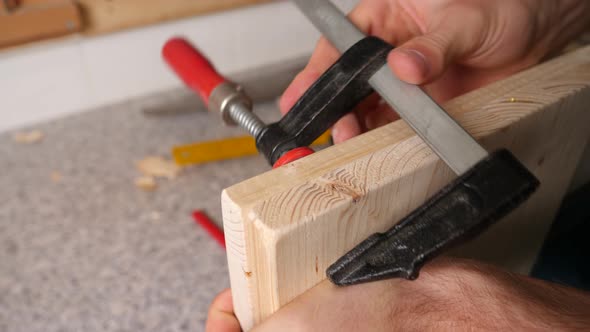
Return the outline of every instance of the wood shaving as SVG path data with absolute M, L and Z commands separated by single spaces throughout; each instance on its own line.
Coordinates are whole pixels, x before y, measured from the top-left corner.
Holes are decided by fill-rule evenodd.
M 153 191 L 156 189 L 157 185 L 156 181 L 155 181 L 154 177 L 148 176 L 144 176 L 137 178 L 135 181 L 135 185 L 139 188 L 145 191 Z
M 37 130 L 30 130 L 32 131 L 21 132 L 17 132 L 13 135 L 13 139 L 16 143 L 23 144 L 32 144 L 40 142 L 43 139 L 44 135 L 41 131 Z
M 180 167 L 173 162 L 160 157 L 151 156 L 137 162 L 137 166 L 138 170 L 146 176 L 157 177 L 164 177 L 169 179 L 173 179 L 177 177 L 180 171 Z

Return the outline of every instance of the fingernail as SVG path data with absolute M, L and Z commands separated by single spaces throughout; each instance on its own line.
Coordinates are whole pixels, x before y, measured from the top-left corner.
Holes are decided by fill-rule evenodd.
M 398 52 L 400 52 L 406 55 L 415 65 L 422 77 L 426 77 L 427 76 L 430 69 L 427 60 L 426 62 L 426 57 L 420 52 L 416 50 L 412 49 L 405 49 L 401 48 L 403 49 L 398 49 Z

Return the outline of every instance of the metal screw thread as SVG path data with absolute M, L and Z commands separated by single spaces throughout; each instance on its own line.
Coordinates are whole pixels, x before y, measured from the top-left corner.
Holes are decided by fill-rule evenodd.
M 252 112 L 242 103 L 234 103 L 229 106 L 229 114 L 232 120 L 238 125 L 247 131 L 251 135 L 255 137 L 265 128 L 265 124 Z

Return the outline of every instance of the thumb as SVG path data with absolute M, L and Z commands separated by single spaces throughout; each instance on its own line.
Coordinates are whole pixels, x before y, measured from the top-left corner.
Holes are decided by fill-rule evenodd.
M 441 76 L 449 65 L 462 59 L 475 50 L 478 45 L 478 29 L 473 29 L 481 24 L 474 21 L 474 26 L 447 16 L 450 19 L 445 19 L 421 36 L 417 36 L 391 51 L 388 57 L 388 63 L 391 69 L 400 79 L 409 83 L 419 85 L 429 83 Z

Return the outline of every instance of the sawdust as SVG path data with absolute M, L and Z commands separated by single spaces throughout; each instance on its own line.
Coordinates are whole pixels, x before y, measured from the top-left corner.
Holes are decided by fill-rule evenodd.
M 176 164 L 172 161 L 158 156 L 149 156 L 136 162 L 136 167 L 142 175 L 135 180 L 135 185 L 139 188 L 145 191 L 153 191 L 157 189 L 157 180 L 160 178 L 171 180 L 175 179 L 180 173 L 181 167 Z
M 40 142 L 43 138 L 44 136 L 43 132 L 42 132 L 38 130 L 30 130 L 32 131 L 27 131 L 17 132 L 13 134 L 13 141 L 14 141 L 19 144 L 32 144 Z
M 175 179 L 178 175 L 180 171 L 180 167 L 173 162 L 164 158 L 155 156 L 149 156 L 137 162 L 136 166 L 140 172 L 146 176 L 150 177 L 159 178 L 161 177 L 169 179 Z
M 145 191 L 153 191 L 157 188 L 157 184 L 154 178 L 155 177 L 147 176 L 141 176 L 135 180 L 135 185 L 139 188 Z

